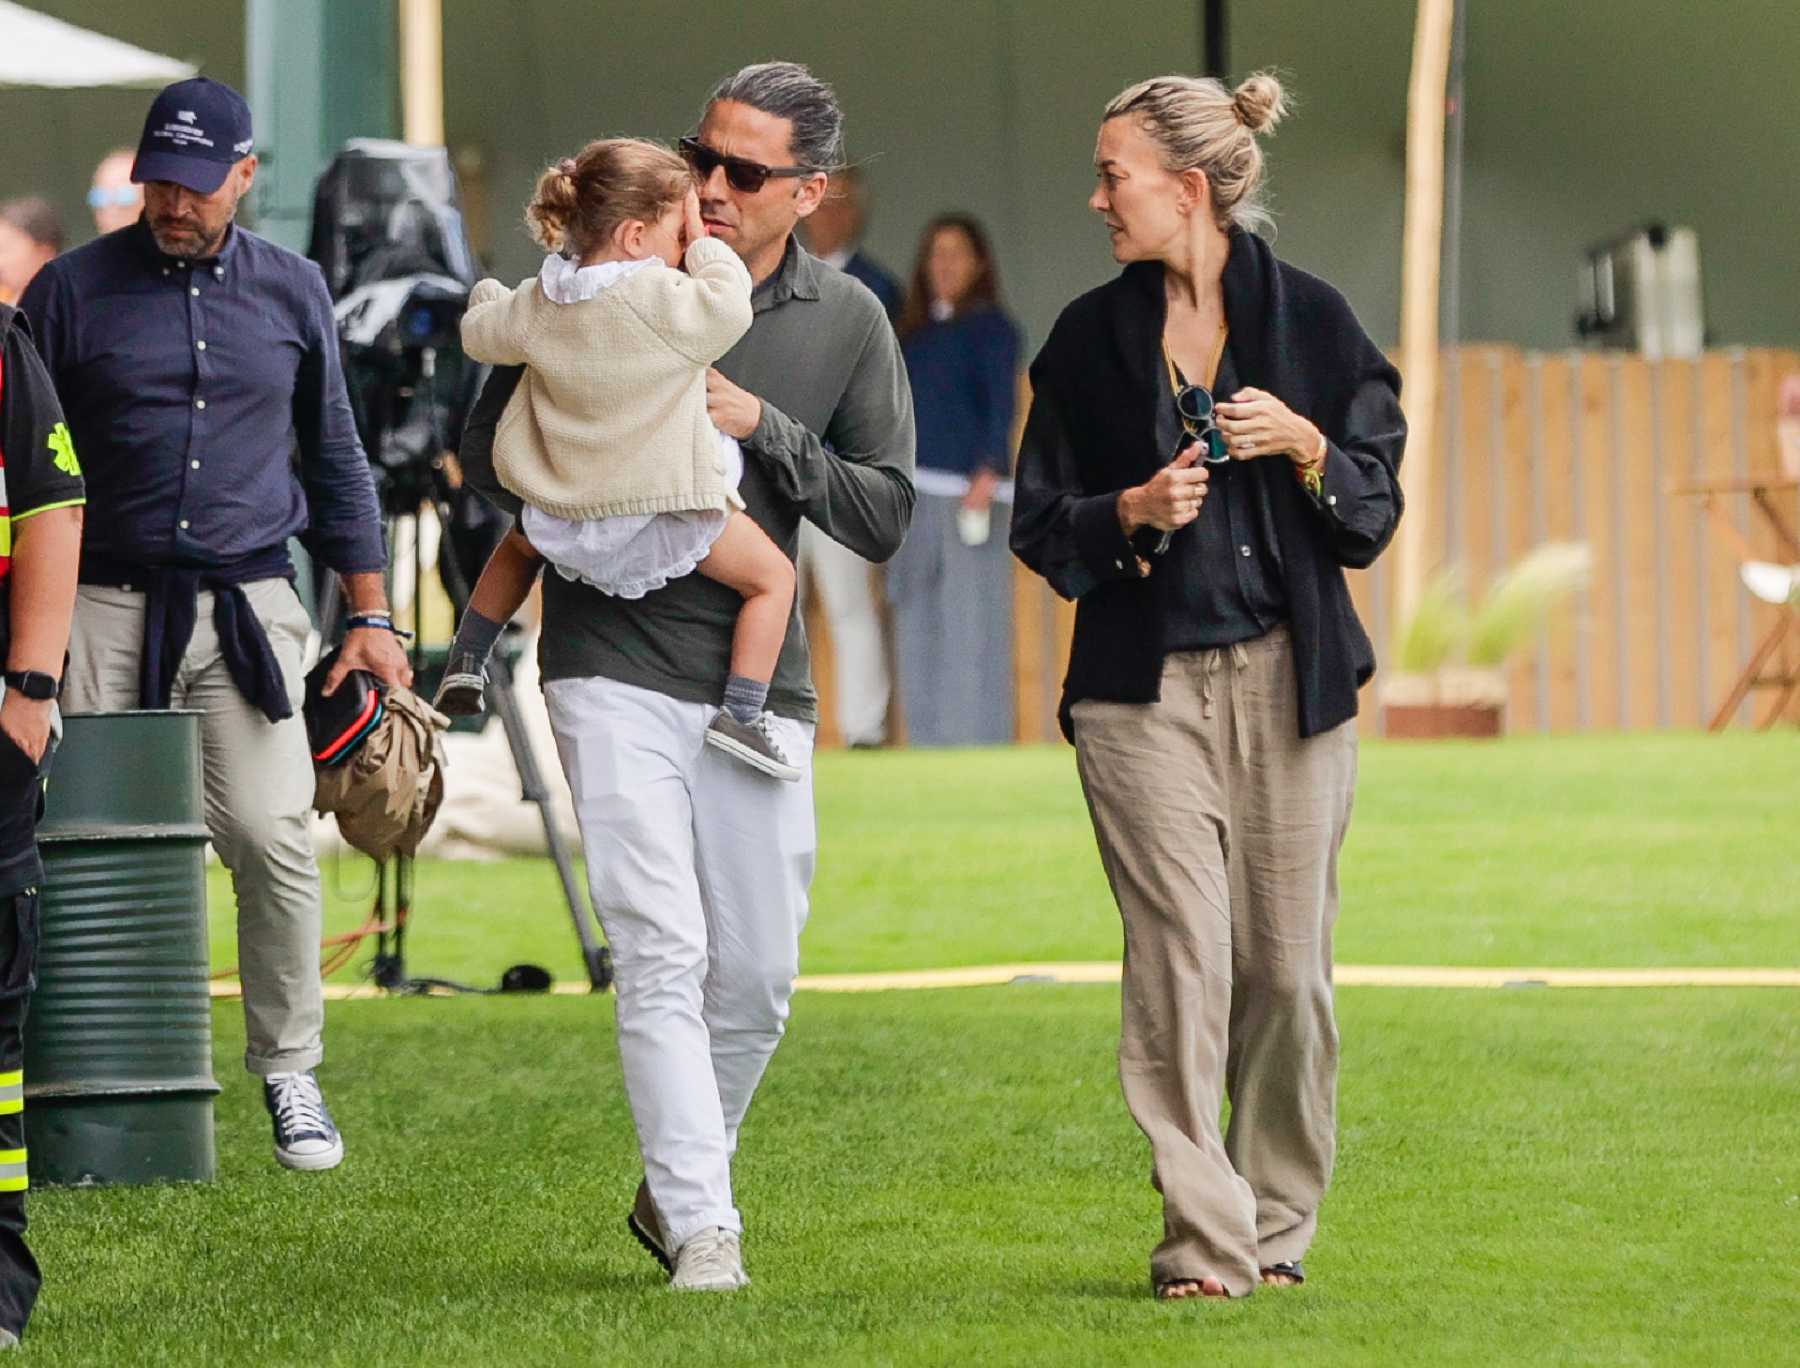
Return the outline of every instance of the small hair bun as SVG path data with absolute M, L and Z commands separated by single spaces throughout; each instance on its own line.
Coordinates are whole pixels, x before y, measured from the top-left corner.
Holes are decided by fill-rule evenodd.
M 575 158 L 564 157 L 557 163 L 557 169 L 561 174 L 572 178 L 577 174 L 578 166 Z
M 1286 101 L 1280 81 L 1271 72 L 1258 72 L 1245 79 L 1236 89 L 1233 95 L 1233 107 L 1239 121 L 1254 134 L 1272 129 L 1286 113 Z

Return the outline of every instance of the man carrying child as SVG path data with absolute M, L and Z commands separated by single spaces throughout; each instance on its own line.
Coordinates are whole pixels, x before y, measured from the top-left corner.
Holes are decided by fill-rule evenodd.
M 684 1288 L 721 1291 L 746 1283 L 729 1166 L 750 1101 L 785 1028 L 816 854 L 811 758 L 816 708 L 804 631 L 792 615 L 767 693 L 770 733 L 800 777 L 784 784 L 705 741 L 732 673 L 733 634 L 746 599 L 728 585 L 691 573 L 637 599 L 610 594 L 555 572 L 545 576 L 541 666 L 549 709 L 582 830 L 591 892 L 616 961 L 620 1055 L 647 1176 L 629 1217 L 632 1230 Z M 880 303 L 860 284 L 809 255 L 793 235 L 844 160 L 842 115 L 832 90 L 796 63 L 750 65 L 719 83 L 682 152 L 698 181 L 698 205 L 707 233 L 735 251 L 752 279 L 752 325 L 705 377 L 706 407 L 713 424 L 743 447 L 743 511 L 792 560 L 802 519 L 868 560 L 885 561 L 900 547 L 912 511 L 914 436 L 909 389 L 896 341 Z M 470 479 L 515 514 L 521 506 L 492 476 L 495 429 L 522 371 L 496 371 L 465 433 L 461 460 Z

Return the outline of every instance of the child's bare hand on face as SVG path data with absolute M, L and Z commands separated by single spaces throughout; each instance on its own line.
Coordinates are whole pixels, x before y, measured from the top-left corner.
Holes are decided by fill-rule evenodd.
M 682 246 L 684 250 L 694 242 L 708 235 L 706 226 L 701 216 L 697 192 L 693 187 L 687 191 L 684 201 L 684 222 Z

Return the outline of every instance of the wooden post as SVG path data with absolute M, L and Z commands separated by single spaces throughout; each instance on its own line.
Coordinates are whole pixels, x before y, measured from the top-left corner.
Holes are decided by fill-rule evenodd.
M 1429 565 L 1430 533 L 1435 516 L 1433 469 L 1437 432 L 1440 297 L 1439 282 L 1443 219 L 1445 96 L 1456 0 L 1419 0 L 1409 90 L 1403 244 L 1401 359 L 1409 437 L 1401 475 L 1408 508 L 1398 531 L 1394 622 L 1402 631 L 1418 604 Z
M 403 141 L 420 146 L 443 146 L 445 141 L 443 87 L 442 0 L 399 0 Z

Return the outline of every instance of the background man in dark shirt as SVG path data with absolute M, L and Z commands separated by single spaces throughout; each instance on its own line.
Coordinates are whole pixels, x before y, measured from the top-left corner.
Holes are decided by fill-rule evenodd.
M 352 613 L 335 680 L 350 668 L 367 668 L 391 684 L 411 681 L 387 611 L 382 528 L 370 471 L 352 425 L 327 287 L 316 265 L 234 225 L 236 207 L 257 173 L 247 104 L 232 88 L 200 77 L 165 88 L 152 104 L 131 177 L 147 189 L 140 222 L 62 257 L 38 275 L 23 303 L 87 463 L 92 505 L 82 559 L 67 705 L 71 712 L 178 706 L 202 711 L 207 823 L 237 892 L 249 1070 L 263 1078 L 280 1163 L 303 1170 L 335 1167 L 344 1148 L 312 1072 L 322 1057 L 323 1006 L 319 974 L 320 888 L 308 823 L 314 779 L 300 709 L 309 618 L 293 589 L 288 538 L 299 535 L 319 562 L 342 576 Z
M 863 248 L 862 242 L 868 219 L 868 191 L 858 168 L 850 166 L 831 174 L 826 195 L 804 225 L 808 248 L 824 262 L 846 272 L 874 292 L 891 322 L 897 320 L 903 303 L 903 287 L 897 277 Z
M 836 666 L 836 719 L 845 743 L 855 746 L 879 746 L 885 743 L 892 685 L 884 625 L 874 566 L 809 523 L 802 525 L 799 566 L 804 586 L 816 586 L 828 621 Z M 849 167 L 831 175 L 827 194 L 803 225 L 809 249 L 823 262 L 858 280 L 874 294 L 892 323 L 900 313 L 903 291 L 900 282 L 860 245 L 867 220 L 867 191 L 859 170 Z
M 55 697 L 69 634 L 76 584 L 84 491 L 76 454 L 50 382 L 15 310 L 0 304 L 0 653 L 5 663 L 4 699 L 0 703 L 0 1349 L 16 1343 L 30 1315 L 40 1286 L 39 1269 L 25 1241 L 27 1169 L 23 1121 L 22 1031 L 35 974 L 40 868 L 35 836 L 56 713 Z

